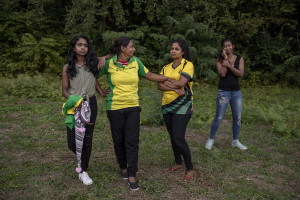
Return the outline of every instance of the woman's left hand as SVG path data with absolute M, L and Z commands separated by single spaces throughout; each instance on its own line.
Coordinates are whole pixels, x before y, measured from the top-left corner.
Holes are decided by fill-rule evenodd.
M 222 65 L 222 66 L 227 67 L 231 67 L 232 66 L 228 60 L 223 60 Z
M 182 89 L 174 89 L 175 92 L 179 94 L 179 96 L 185 96 L 186 94 L 186 92 Z

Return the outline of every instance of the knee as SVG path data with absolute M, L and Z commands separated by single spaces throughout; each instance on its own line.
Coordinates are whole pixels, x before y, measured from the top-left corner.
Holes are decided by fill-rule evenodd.
M 216 116 L 214 120 L 214 123 L 218 125 L 219 124 L 220 124 L 223 118 L 222 116 Z
M 83 143 L 84 146 L 92 146 L 92 135 L 87 135 L 89 136 L 85 136 Z
M 172 141 L 174 142 L 176 146 L 181 146 L 185 144 L 186 143 L 185 138 L 176 138 Z

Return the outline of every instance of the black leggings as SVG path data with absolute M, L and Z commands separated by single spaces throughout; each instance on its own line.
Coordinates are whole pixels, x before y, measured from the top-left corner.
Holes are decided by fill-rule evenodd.
M 82 153 L 81 158 L 81 163 L 82 171 L 87 171 L 92 148 L 92 140 L 95 123 L 97 115 L 97 104 L 96 97 L 94 96 L 89 98 L 91 110 L 91 114 L 90 123 L 93 123 L 93 125 L 86 125 L 85 137 L 84 138 Z M 71 129 L 67 127 L 67 134 L 68 148 L 76 154 L 75 131 L 75 126 L 71 131 Z
M 118 164 L 121 169 L 127 169 L 129 177 L 135 177 L 138 170 L 138 161 L 139 139 L 140 117 L 141 107 L 130 107 L 126 108 L 117 110 L 108 110 L 107 115 L 110 122 L 113 141 L 114 143 L 114 148 Z
M 172 147 L 175 159 L 176 164 L 182 164 L 182 160 L 181 155 L 183 156 L 186 167 L 187 170 L 191 170 L 193 169 L 193 165 L 191 159 L 191 155 L 189 147 L 185 139 L 185 134 L 187 125 L 191 117 L 191 114 L 168 114 L 170 113 L 162 115 L 164 119 L 169 135 L 170 135 Z

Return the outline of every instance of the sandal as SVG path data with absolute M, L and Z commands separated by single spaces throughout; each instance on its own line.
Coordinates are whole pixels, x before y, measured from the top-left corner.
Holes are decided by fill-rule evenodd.
M 183 164 L 179 164 L 181 165 L 177 164 L 169 168 L 168 172 L 169 170 L 169 172 L 176 171 L 183 167 Z
M 186 172 L 185 181 L 186 183 L 190 183 L 194 181 L 194 178 L 195 174 L 194 170 L 190 170 Z

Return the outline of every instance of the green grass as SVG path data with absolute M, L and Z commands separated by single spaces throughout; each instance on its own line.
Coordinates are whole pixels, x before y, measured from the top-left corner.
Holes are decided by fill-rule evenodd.
M 142 190 L 135 192 L 130 191 L 126 182 L 121 179 L 115 157 L 112 142 L 109 123 L 106 117 L 104 100 L 98 97 L 98 103 L 99 111 L 94 134 L 92 155 L 90 160 L 89 175 L 93 178 L 94 184 L 90 186 L 83 186 L 75 172 L 76 158 L 67 148 L 66 135 L 66 129 L 61 111 L 63 101 L 50 98 L 27 98 L 6 95 L 1 97 L 0 120 L 0 199 L 296 199 L 300 198 L 299 132 L 300 114 L 299 89 L 283 88 L 276 86 L 269 86 L 261 88 L 242 88 L 243 98 L 243 104 L 242 125 L 240 139 L 248 148 L 247 152 L 231 148 L 231 113 L 229 108 L 218 131 L 213 149 L 209 151 L 204 148 L 205 143 L 209 134 L 210 124 L 214 116 L 215 108 L 215 99 L 217 88 L 207 85 L 195 84 L 195 109 L 187 131 L 187 139 L 191 150 L 193 163 L 197 174 L 195 182 L 188 185 L 184 183 L 184 169 L 174 173 L 167 173 L 167 169 L 174 161 L 169 137 L 165 127 L 162 123 L 159 104 L 161 96 L 152 83 L 142 81 L 140 91 L 142 111 L 141 116 L 141 121 L 139 163 L 139 171 L 137 176 Z

